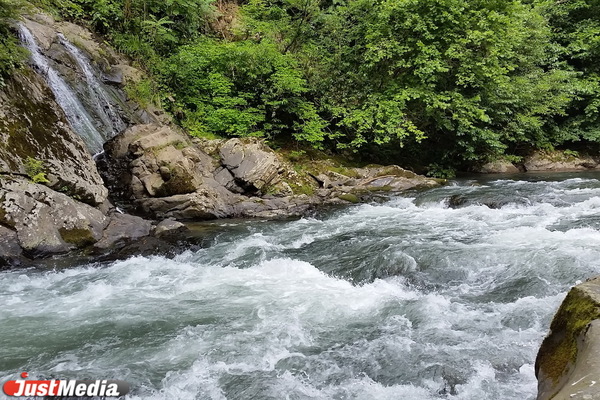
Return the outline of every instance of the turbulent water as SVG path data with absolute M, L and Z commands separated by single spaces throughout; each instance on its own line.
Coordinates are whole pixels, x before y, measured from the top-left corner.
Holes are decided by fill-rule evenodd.
M 317 217 L 283 222 L 226 222 L 202 227 L 211 236 L 210 245 L 169 259 L 136 257 L 125 261 L 52 270 L 15 270 L 0 274 L 0 378 L 5 381 L 26 370 L 33 377 L 125 379 L 133 386 L 129 399 L 518 399 L 534 399 L 536 391 L 533 363 L 552 316 L 571 285 L 600 273 L 600 181 L 592 175 L 572 178 L 533 179 L 529 181 L 497 180 L 484 182 L 466 181 L 422 193 L 329 212 Z

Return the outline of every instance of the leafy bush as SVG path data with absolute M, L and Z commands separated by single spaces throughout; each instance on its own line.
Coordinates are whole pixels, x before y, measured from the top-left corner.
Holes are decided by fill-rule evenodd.
M 50 183 L 46 177 L 46 171 L 44 166 L 43 161 L 30 157 L 28 157 L 25 163 L 25 169 L 26 173 L 29 177 L 34 183 Z
M 161 82 L 174 90 L 175 108 L 182 111 L 181 122 L 193 135 L 213 134 L 229 136 L 255 136 L 270 137 L 290 133 L 295 139 L 319 145 L 327 135 L 323 129 L 327 125 L 318 115 L 314 106 L 302 96 L 307 92 L 306 82 L 293 57 L 280 53 L 274 43 L 266 40 L 260 42 L 246 41 L 227 43 L 205 39 L 194 44 L 181 47 L 177 53 L 165 61 L 161 70 Z
M 4 79 L 10 75 L 13 71 L 21 65 L 25 58 L 27 53 L 19 44 L 14 34 L 11 30 L 9 25 L 12 20 L 18 18 L 19 11 L 23 5 L 22 1 L 14 0 L 0 0 L 0 87 L 4 86 Z

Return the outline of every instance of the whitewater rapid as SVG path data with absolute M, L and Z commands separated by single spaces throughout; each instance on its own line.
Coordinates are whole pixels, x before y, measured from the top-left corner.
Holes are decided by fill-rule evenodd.
M 552 316 L 572 284 L 600 274 L 600 182 L 595 175 L 517 180 L 462 181 L 434 190 L 394 198 L 382 203 L 365 204 L 293 221 L 221 222 L 206 248 L 185 252 L 172 259 L 136 257 L 123 261 L 51 270 L 37 269 L 8 271 L 0 274 L 0 378 L 3 382 L 26 370 L 33 377 L 115 379 L 127 380 L 133 389 L 127 399 L 470 399 L 535 399 L 536 387 L 533 365 L 538 348 L 547 331 Z

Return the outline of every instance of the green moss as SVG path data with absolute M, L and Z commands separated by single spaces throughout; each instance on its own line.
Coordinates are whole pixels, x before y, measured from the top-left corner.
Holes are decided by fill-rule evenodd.
M 585 330 L 590 322 L 600 317 L 600 306 L 580 288 L 573 288 L 568 294 L 555 316 L 551 324 L 551 333 L 543 342 L 536 361 L 536 371 L 542 371 L 554 384 L 558 384 L 561 379 L 576 360 L 578 351 L 578 339 Z
M 295 195 L 299 195 L 304 194 L 311 196 L 313 195 L 315 191 L 314 187 L 306 183 L 298 182 L 287 182 Z
M 71 229 L 61 228 L 59 232 L 63 240 L 68 243 L 72 244 L 78 247 L 82 247 L 97 242 L 90 229 L 85 229 L 75 228 Z
M 328 168 L 330 172 L 331 171 L 351 178 L 360 178 L 360 176 L 358 172 L 354 169 L 349 168 L 341 166 L 339 167 L 332 167 Z
M 360 199 L 355 194 L 347 193 L 339 196 L 338 197 L 339 199 L 352 203 L 359 203 L 360 201 Z

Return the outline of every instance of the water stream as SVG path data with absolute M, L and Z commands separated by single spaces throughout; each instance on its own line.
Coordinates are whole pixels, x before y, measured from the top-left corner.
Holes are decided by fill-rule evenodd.
M 443 188 L 325 213 L 318 217 L 289 221 L 227 221 L 197 226 L 212 238 L 204 249 L 184 252 L 173 259 L 137 257 L 107 264 L 77 265 L 67 269 L 14 270 L 0 274 L 0 380 L 14 379 L 23 370 L 35 377 L 126 379 L 132 385 L 131 399 L 405 399 L 534 400 L 536 388 L 533 366 L 537 349 L 548 329 L 549 322 L 568 289 L 577 282 L 600 274 L 600 183 L 598 174 L 512 180 L 460 181 Z
M 58 34 L 59 41 L 76 62 L 80 69 L 87 89 L 87 93 L 78 93 L 74 86 L 69 84 L 53 65 L 52 61 L 43 53 L 30 30 L 24 24 L 19 24 L 19 35 L 24 46 L 29 50 L 32 63 L 38 72 L 45 78 L 48 85 L 51 89 L 57 102 L 63 110 L 68 121 L 75 132 L 81 136 L 91 153 L 95 154 L 102 151 L 104 142 L 127 127 L 119 112 L 112 103 L 109 95 L 103 85 L 96 76 L 100 75 L 92 66 L 88 58 L 62 35 Z

